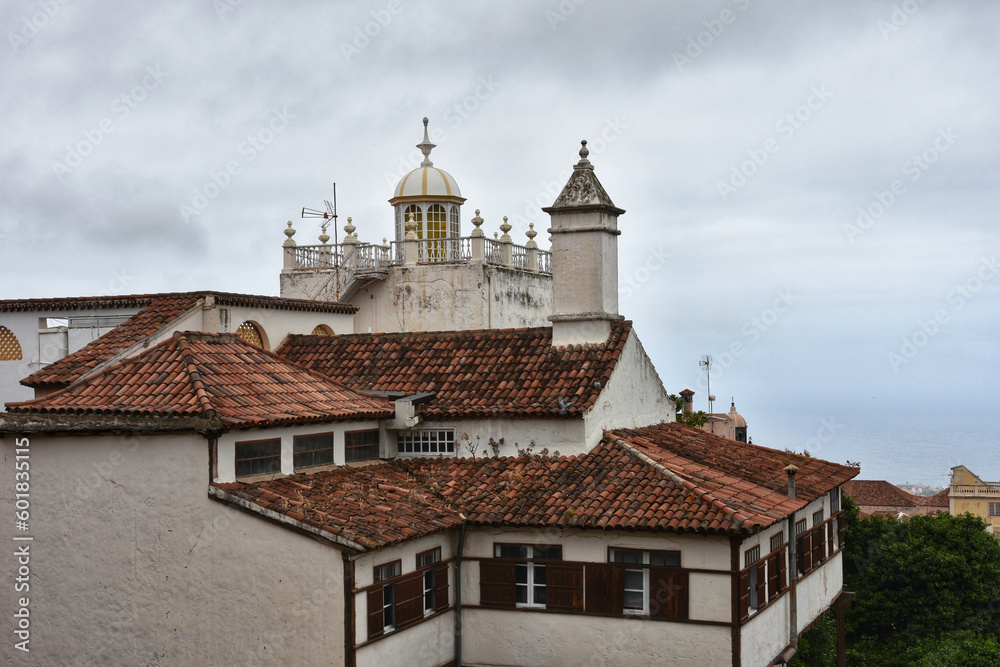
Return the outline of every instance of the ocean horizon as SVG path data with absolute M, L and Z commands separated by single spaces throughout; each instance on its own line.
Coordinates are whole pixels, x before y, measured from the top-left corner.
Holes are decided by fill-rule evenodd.
M 831 410 L 820 411 L 800 409 L 763 415 L 743 414 L 748 423 L 748 433 L 754 444 L 778 449 L 807 450 L 811 456 L 842 464 L 849 461 L 861 463 L 861 471 L 857 479 L 886 480 L 894 484 L 914 483 L 940 487 L 949 486 L 952 466 L 964 465 L 986 482 L 1000 480 L 1000 435 L 989 424 L 991 420 L 982 418 L 963 420 L 945 418 L 930 412 Z M 977 415 L 989 414 L 981 411 L 972 411 Z

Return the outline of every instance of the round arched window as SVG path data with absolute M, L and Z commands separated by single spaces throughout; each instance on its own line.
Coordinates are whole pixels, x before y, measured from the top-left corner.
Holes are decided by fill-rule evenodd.
M 236 333 L 238 337 L 244 341 L 253 345 L 266 349 L 264 338 L 260 329 L 254 322 L 249 321 L 245 321 L 238 326 Z
M 22 350 L 18 340 L 11 330 L 3 326 L 0 326 L 0 361 L 14 361 L 23 359 Z

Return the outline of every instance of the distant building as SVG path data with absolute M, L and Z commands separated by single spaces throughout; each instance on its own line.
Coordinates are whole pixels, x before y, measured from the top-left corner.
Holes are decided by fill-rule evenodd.
M 948 511 L 947 490 L 933 496 L 925 497 L 914 495 L 884 480 L 852 480 L 844 484 L 844 495 L 852 497 L 862 515 L 884 515 L 899 518 L 921 514 L 929 514 Z
M 706 422 L 701 428 L 705 431 L 726 439 L 741 442 L 748 442 L 747 424 L 745 419 L 736 411 L 735 402 L 732 400 L 730 412 L 726 413 L 710 413 Z M 695 392 L 689 389 L 685 389 L 678 394 L 684 399 L 684 412 L 693 412 L 693 399 Z
M 956 515 L 968 512 L 980 517 L 985 521 L 988 530 L 1000 539 L 1000 482 L 985 482 L 963 465 L 952 467 L 952 472 L 949 499 L 949 510 L 951 514 Z

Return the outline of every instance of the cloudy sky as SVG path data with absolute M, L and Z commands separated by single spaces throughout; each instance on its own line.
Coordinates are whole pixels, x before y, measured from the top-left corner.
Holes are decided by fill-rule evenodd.
M 529 221 L 547 227 L 541 207 L 553 202 L 586 137 L 597 174 L 624 215 L 620 220 L 621 310 L 634 324 L 669 391 L 696 390 L 696 408 L 708 409 L 701 356 L 713 355 L 715 408 L 725 412 L 733 395 L 755 442 L 863 462 L 863 477 L 944 482 L 949 467 L 963 462 L 987 478 L 1000 478 L 996 420 L 1000 363 L 1000 51 L 1000 2 L 652 2 L 629 4 L 576 0 L 492 3 L 187 1 L 151 3 L 6 0 L 0 7 L 5 44 L 0 49 L 0 299 L 206 289 L 277 295 L 284 221 L 294 220 L 299 244 L 316 242 L 317 225 L 299 218 L 301 206 L 322 207 L 336 181 L 341 221 L 352 215 L 362 241 L 392 237 L 390 197 L 397 178 L 418 163 L 422 116 L 430 117 L 435 164 L 455 175 L 466 199 L 464 220 L 480 208 L 490 234 L 507 214 L 521 238 Z

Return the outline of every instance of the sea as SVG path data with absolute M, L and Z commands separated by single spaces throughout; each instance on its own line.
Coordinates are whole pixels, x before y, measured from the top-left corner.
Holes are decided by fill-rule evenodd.
M 748 421 L 748 434 L 754 444 L 800 452 L 807 451 L 812 456 L 843 464 L 849 462 L 860 464 L 860 473 L 856 479 L 886 480 L 894 484 L 923 484 L 943 488 L 950 483 L 951 468 L 962 464 L 985 481 L 1000 482 L 1000 428 L 994 415 L 985 410 L 962 414 L 955 410 L 944 412 L 904 410 L 870 411 L 802 408 L 794 410 L 768 411 L 761 415 L 742 414 Z

